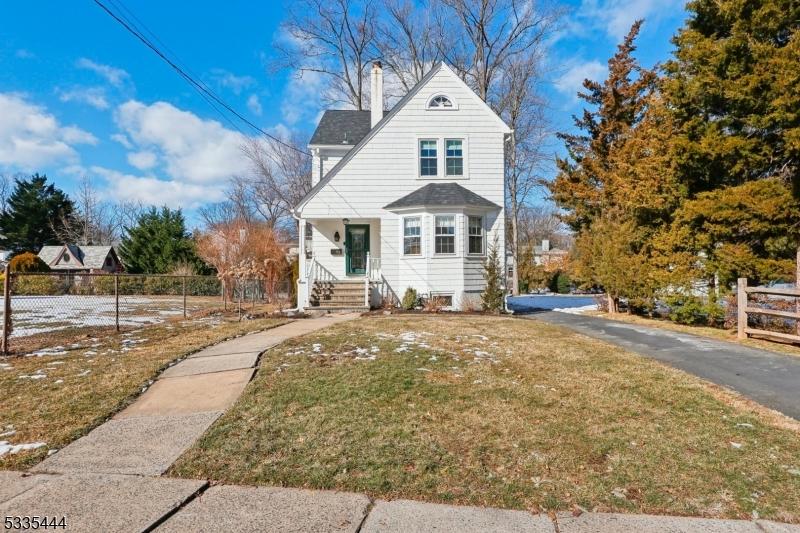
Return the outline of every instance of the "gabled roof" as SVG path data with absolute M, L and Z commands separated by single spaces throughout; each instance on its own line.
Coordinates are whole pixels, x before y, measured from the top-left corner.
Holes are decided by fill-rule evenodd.
M 492 109 L 482 100 L 478 96 L 446 63 L 440 61 L 405 95 L 397 103 L 389 112 L 385 112 L 383 118 L 331 169 L 306 195 L 294 208 L 295 214 L 328 183 L 369 141 L 383 126 L 419 92 L 421 88 L 425 86 L 430 79 L 442 69 L 446 69 L 467 89 L 469 94 L 478 102 L 501 124 L 508 134 L 512 131 Z
M 403 197 L 385 206 L 384 209 L 390 210 L 414 207 L 476 207 L 494 209 L 500 209 L 498 205 L 456 183 L 430 183 Z
M 114 258 L 117 257 L 113 247 L 108 245 L 102 246 L 80 246 L 73 244 L 68 244 L 57 246 L 45 246 L 39 251 L 38 256 L 52 268 L 57 270 L 74 269 L 102 269 L 105 264 L 106 257 L 111 253 Z M 61 262 L 61 258 L 66 251 L 71 255 L 69 262 Z
M 326 110 L 322 116 L 308 146 L 331 145 L 340 145 L 346 147 L 355 145 L 365 137 L 371 128 L 371 112 L 367 110 Z
M 37 256 L 49 265 L 55 262 L 61 254 L 63 248 L 63 244 L 58 246 L 43 246 L 39 252 Z

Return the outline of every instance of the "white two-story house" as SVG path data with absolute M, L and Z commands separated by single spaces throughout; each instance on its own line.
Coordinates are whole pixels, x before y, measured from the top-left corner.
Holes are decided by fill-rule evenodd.
M 389 111 L 383 111 L 383 75 L 380 63 L 374 63 L 371 74 L 372 111 L 326 110 L 309 144 L 313 157 L 313 188 L 294 210 L 300 225 L 300 278 L 298 282 L 299 307 L 347 308 L 377 306 L 388 300 L 396 304 L 409 286 L 422 297 L 439 296 L 454 310 L 475 304 L 484 288 L 483 265 L 489 247 L 497 245 L 499 257 L 505 259 L 504 222 L 504 147 L 511 130 L 444 62 L 437 65 Z

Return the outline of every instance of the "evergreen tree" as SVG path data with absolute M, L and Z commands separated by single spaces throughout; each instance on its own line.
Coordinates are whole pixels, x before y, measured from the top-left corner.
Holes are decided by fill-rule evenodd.
M 676 130 L 672 140 L 673 164 L 692 198 L 677 212 L 674 223 L 662 240 L 666 256 L 661 261 L 685 280 L 704 276 L 711 282 L 716 276 L 725 287 L 742 275 L 759 282 L 785 278 L 800 244 L 800 112 L 800 35 L 800 3 L 790 0 L 719 1 L 694 0 L 687 6 L 692 15 L 674 39 L 674 59 L 666 64 L 664 88 Z
M 613 163 L 614 155 L 624 144 L 647 110 L 648 96 L 653 92 L 656 76 L 653 71 L 641 68 L 632 54 L 635 50 L 634 42 L 641 26 L 641 21 L 636 21 L 619 47 L 617 52 L 608 62 L 609 77 L 602 83 L 586 79 L 583 84 L 586 91 L 577 95 L 589 105 L 581 117 L 573 117 L 580 134 L 562 133 L 558 136 L 564 140 L 569 157 L 557 160 L 559 173 L 549 187 L 555 202 L 566 211 L 564 219 L 576 232 L 589 226 L 592 222 L 624 199 L 615 194 L 615 177 Z
M 498 251 L 498 244 L 496 241 L 489 249 L 483 268 L 483 276 L 486 283 L 484 290 L 481 296 L 483 310 L 495 313 L 500 313 L 504 307 L 503 275 L 504 274 Z
M 46 244 L 59 244 L 57 235 L 66 221 L 70 220 L 74 209 L 71 201 L 64 192 L 58 189 L 52 184 L 47 184 L 47 176 L 35 174 L 28 179 L 16 179 L 13 191 L 8 199 L 6 207 L 0 214 L 0 247 L 16 252 L 29 251 L 36 253 Z
M 621 297 L 644 302 L 652 296 L 651 276 L 646 271 L 651 250 L 651 237 L 664 225 L 684 194 L 669 163 L 671 122 L 657 89 L 655 73 L 639 66 L 633 55 L 641 21 L 637 21 L 609 61 L 609 77 L 602 83 L 586 80 L 583 85 L 588 92 L 578 94 L 592 107 L 574 121 L 581 134 L 560 134 L 566 145 L 570 158 L 558 160 L 559 174 L 550 186 L 554 200 L 566 211 L 565 220 L 576 232 L 576 252 L 572 266 L 578 278 L 586 284 L 601 286 L 607 291 L 609 312 L 616 312 Z
M 178 264 L 189 264 L 204 267 L 203 263 L 196 255 L 194 242 L 185 227 L 185 220 L 180 210 L 172 210 L 165 206 L 160 209 L 152 207 L 138 217 L 135 227 L 125 229 L 125 233 L 120 246 L 120 254 L 127 271 L 134 273 L 167 274 Z

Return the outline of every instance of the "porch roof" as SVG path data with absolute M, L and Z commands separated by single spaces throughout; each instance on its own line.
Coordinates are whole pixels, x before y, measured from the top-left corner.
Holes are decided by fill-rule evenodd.
M 476 207 L 488 209 L 501 209 L 498 205 L 466 188 L 456 183 L 430 183 L 385 206 L 384 209 L 388 210 L 415 207 L 457 207 Z

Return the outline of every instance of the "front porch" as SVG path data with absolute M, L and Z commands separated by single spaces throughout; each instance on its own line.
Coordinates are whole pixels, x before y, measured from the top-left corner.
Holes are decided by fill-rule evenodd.
M 341 309 L 367 310 L 374 306 L 380 305 L 383 280 L 380 253 L 381 219 L 318 218 L 300 220 L 300 269 L 298 283 L 298 304 L 300 308 Z

